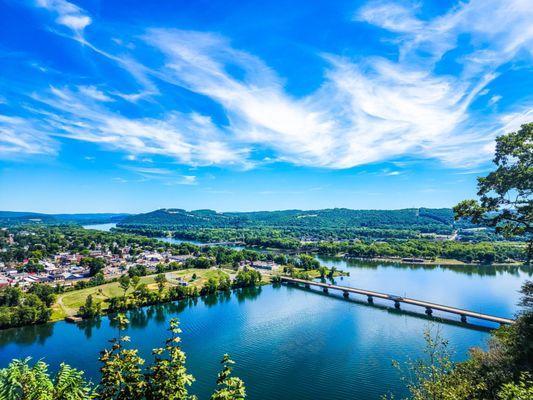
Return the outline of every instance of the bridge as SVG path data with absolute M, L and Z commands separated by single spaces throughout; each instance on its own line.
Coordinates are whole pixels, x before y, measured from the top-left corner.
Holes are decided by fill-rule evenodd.
M 514 323 L 513 319 L 504 318 L 453 307 L 430 302 L 397 296 L 379 292 L 337 285 L 281 276 L 280 278 L 282 282 L 298 285 L 302 284 L 307 288 L 314 287 L 321 288 L 323 292 L 327 293 L 331 290 L 337 290 L 343 293 L 343 297 L 349 297 L 350 293 L 366 296 L 369 303 L 373 303 L 375 297 L 386 300 L 393 301 L 396 308 L 400 308 L 400 304 L 403 303 L 425 308 L 425 313 L 431 316 L 434 310 L 455 314 L 460 316 L 462 322 L 466 322 L 468 317 L 497 323 L 501 325 Z

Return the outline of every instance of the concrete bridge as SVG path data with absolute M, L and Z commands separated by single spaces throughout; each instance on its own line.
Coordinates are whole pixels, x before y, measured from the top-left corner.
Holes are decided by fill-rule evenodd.
M 434 310 L 455 314 L 461 316 L 461 321 L 466 322 L 468 317 L 497 323 L 501 325 L 514 323 L 514 320 L 457 308 L 430 302 L 392 295 L 384 293 L 325 283 L 281 276 L 281 281 L 286 283 L 298 285 L 303 284 L 306 288 L 310 288 L 311 286 L 321 288 L 323 292 L 327 293 L 331 290 L 337 290 L 342 292 L 344 297 L 349 297 L 349 294 L 352 293 L 367 296 L 367 301 L 371 303 L 377 298 L 393 301 L 396 308 L 400 308 L 400 304 L 403 303 L 425 308 L 425 313 L 431 315 Z

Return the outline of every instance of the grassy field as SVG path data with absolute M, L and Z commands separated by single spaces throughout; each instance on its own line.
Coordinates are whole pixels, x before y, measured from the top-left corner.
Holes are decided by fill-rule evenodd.
M 77 290 L 58 295 L 55 304 L 52 305 L 52 315 L 51 320 L 55 321 L 63 319 L 68 316 L 75 315 L 80 307 L 85 303 L 87 296 L 92 295 L 95 301 L 101 302 L 109 298 L 123 295 L 123 291 L 120 287 L 118 282 L 114 282 L 98 286 Z M 227 274 L 231 276 L 235 272 L 231 270 L 207 269 L 188 269 L 186 270 L 175 271 L 167 273 L 167 278 L 169 281 L 165 286 L 174 286 L 173 279 L 181 278 L 200 289 L 209 278 L 214 277 L 216 278 L 222 274 Z M 154 279 L 157 274 L 146 276 L 141 278 L 141 282 L 147 284 L 150 290 L 157 290 L 157 285 Z M 196 279 L 191 279 L 196 273 Z
M 107 299 L 123 295 L 123 291 L 118 282 L 114 282 L 94 287 L 71 291 L 58 295 L 56 301 L 52 306 L 52 315 L 51 320 L 55 321 L 63 319 L 68 316 L 76 315 L 79 309 L 85 302 L 87 297 L 91 294 L 96 302 L 103 302 Z M 191 269 L 179 270 L 165 273 L 167 280 L 166 287 L 177 285 L 179 278 L 200 289 L 211 278 L 217 278 L 223 275 L 229 275 L 232 280 L 235 276 L 236 272 L 234 270 L 213 268 L 211 269 Z M 155 279 L 156 274 L 141 277 L 141 282 L 147 284 L 149 290 L 157 290 L 157 285 Z M 272 274 L 270 271 L 262 270 L 262 284 L 267 284 L 271 282 Z M 312 279 L 320 276 L 319 271 L 307 271 Z M 335 276 L 343 275 L 342 271 L 336 271 Z M 105 303 L 101 307 L 105 310 Z M 129 294 L 132 289 L 128 289 Z

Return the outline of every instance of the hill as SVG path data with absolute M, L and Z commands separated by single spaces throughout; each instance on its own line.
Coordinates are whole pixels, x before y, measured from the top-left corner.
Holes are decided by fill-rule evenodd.
M 225 212 L 219 213 L 212 210 L 200 210 L 188 211 L 181 209 L 160 209 L 148 213 L 133 215 L 126 217 L 118 224 L 122 227 L 154 227 L 166 229 L 207 228 L 232 228 L 273 227 L 332 228 L 336 229 L 349 228 L 409 229 L 418 230 L 422 232 L 431 232 L 444 230 L 451 230 L 455 225 L 453 218 L 453 211 L 447 208 L 439 209 L 416 208 L 397 210 L 355 210 L 343 208 L 333 208 L 335 209 L 311 210 L 306 211 L 300 210 L 267 211 L 253 212 Z
M 50 225 L 57 224 L 87 224 L 110 223 L 119 222 L 130 214 L 118 213 L 98 213 L 76 214 L 49 214 L 29 212 L 0 211 L 0 225 L 7 226 L 37 223 Z

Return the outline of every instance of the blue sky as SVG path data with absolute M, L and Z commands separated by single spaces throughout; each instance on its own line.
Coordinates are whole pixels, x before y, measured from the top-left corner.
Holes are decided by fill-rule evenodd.
M 145 211 L 164 207 L 227 210 L 307 209 L 337 207 L 362 208 L 447 207 L 475 194 L 476 176 L 489 172 L 495 137 L 533 119 L 533 9 L 529 0 L 451 2 L 445 1 L 168 1 L 160 2 L 132 1 L 0 0 L 0 209 L 51 212 Z

